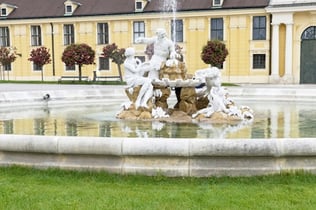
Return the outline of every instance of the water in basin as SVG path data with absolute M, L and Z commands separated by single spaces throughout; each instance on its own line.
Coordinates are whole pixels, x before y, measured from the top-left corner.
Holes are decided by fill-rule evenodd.
M 135 137 L 192 138 L 225 138 L 229 139 L 244 138 L 293 138 L 316 137 L 316 108 L 312 103 L 306 102 L 302 103 L 288 102 L 252 102 L 246 101 L 242 103 L 252 108 L 255 114 L 255 119 L 251 122 L 243 122 L 232 125 L 226 124 L 176 123 L 163 123 L 155 121 L 146 121 L 122 120 L 116 119 L 115 115 L 118 111 L 119 104 L 117 106 L 102 104 L 88 104 L 84 106 L 72 106 L 50 107 L 46 106 L 33 108 L 27 107 L 23 107 L 12 110 L 4 110 L 0 111 L 0 134 L 7 134 L 43 135 L 64 136 L 82 136 L 105 137 Z

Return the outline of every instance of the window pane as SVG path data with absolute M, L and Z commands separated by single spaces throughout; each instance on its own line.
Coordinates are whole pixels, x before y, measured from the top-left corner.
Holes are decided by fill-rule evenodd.
M 33 64 L 33 70 L 36 71 L 41 71 L 43 67 L 38 65 L 34 63 Z
M 71 65 L 73 66 L 66 66 L 66 71 L 75 71 L 75 65 Z
M 3 66 L 5 72 L 6 71 L 11 71 L 11 64 L 7 64 Z
M 265 40 L 266 38 L 266 17 L 264 16 L 256 16 L 254 17 L 253 18 L 253 40 Z
M 108 42 L 108 24 L 106 23 L 98 23 L 97 31 L 98 35 L 98 44 L 107 44 Z
M 171 26 L 171 39 L 176 42 L 183 42 L 183 21 L 181 20 L 177 20 L 173 21 L 172 19 Z
M 66 13 L 72 13 L 72 6 L 71 5 L 67 5 L 66 8 Z
M 145 37 L 145 23 L 142 21 L 135 21 L 133 24 L 133 34 L 134 44 L 136 40 L 137 39 L 140 37 Z
M 3 130 L 4 134 L 13 134 L 14 126 L 13 120 L 5 120 L 3 123 Z
M 253 57 L 253 69 L 265 69 L 266 58 L 265 54 L 254 54 Z
M 223 41 L 223 18 L 212 18 L 211 21 L 211 40 L 218 40 Z
M 312 40 L 316 40 L 316 26 L 310 26 L 310 27 L 306 29 L 303 33 L 301 37 L 302 40 L 306 40 L 310 39 Z
M 74 26 L 70 24 L 66 24 L 65 26 L 64 24 L 64 45 L 69 45 L 74 43 Z
M 265 28 L 266 20 L 266 18 L 264 17 L 260 17 L 259 22 L 260 20 L 259 25 L 260 28 Z
M 109 70 L 109 59 L 108 58 L 100 57 L 99 58 L 99 70 Z
M 7 27 L 0 27 L 0 46 L 7 47 L 11 46 L 10 45 L 9 30 L 9 28 Z
M 139 26 L 140 32 L 145 32 L 145 26 L 143 21 Z
M 142 2 L 136 2 L 136 9 L 142 9 Z
M 254 17 L 253 20 L 253 27 L 255 28 L 259 28 L 259 17 Z
M 6 16 L 7 15 L 7 11 L 6 8 L 2 8 L 1 11 L 1 16 Z
M 31 26 L 31 45 L 34 46 L 40 46 L 41 44 L 41 30 L 40 26 Z

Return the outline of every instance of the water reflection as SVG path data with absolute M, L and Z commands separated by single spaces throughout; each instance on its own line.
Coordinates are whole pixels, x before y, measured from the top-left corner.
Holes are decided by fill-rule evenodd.
M 5 110 L 0 112 L 0 133 L 5 134 L 47 135 L 60 136 L 87 136 L 110 137 L 137 137 L 146 138 L 150 137 L 175 138 L 226 138 L 230 139 L 239 138 L 279 138 L 316 137 L 316 109 L 312 103 L 305 103 L 295 104 L 275 102 L 253 103 L 255 102 L 242 102 L 242 104 L 247 104 L 254 110 L 255 118 L 252 123 L 238 123 L 233 125 L 225 124 L 169 123 L 164 123 L 156 121 L 123 121 L 115 118 L 116 111 L 114 106 L 102 105 L 89 105 L 82 107 L 62 107 L 52 108 L 46 107 L 30 109 L 31 108 L 11 111 Z

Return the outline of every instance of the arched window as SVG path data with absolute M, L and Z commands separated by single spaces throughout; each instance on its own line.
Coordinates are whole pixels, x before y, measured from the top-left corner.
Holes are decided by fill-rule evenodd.
M 302 33 L 301 40 L 316 40 L 316 26 L 311 26 L 309 27 Z

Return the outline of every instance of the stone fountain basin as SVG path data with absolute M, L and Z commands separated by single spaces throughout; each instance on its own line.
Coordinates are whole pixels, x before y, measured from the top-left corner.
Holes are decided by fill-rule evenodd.
M 138 139 L 130 138 L 70 137 L 11 135 L 0 135 L 0 165 L 4 166 L 13 165 L 19 165 L 43 168 L 54 167 L 64 169 L 89 170 L 104 170 L 112 173 L 127 174 L 162 175 L 173 177 L 178 176 L 206 177 L 211 176 L 247 176 L 279 173 L 283 171 L 304 170 L 314 173 L 316 172 L 316 139 L 240 139 L 236 140 L 198 139 Z
M 0 135 L 0 166 L 19 165 L 43 168 L 55 167 L 65 169 L 88 170 L 104 170 L 112 173 L 176 176 L 191 176 L 196 177 L 219 176 L 246 176 L 272 174 L 284 171 L 301 170 L 316 173 L 316 138 L 262 139 L 236 139 L 232 140 L 218 139 L 188 139 L 170 138 L 166 139 L 160 138 L 115 138 L 93 137 L 74 137 L 19 135 Z M 103 100 L 110 104 L 112 100 L 119 100 L 120 94 L 124 98 L 123 87 L 117 86 L 112 88 L 96 87 L 82 89 L 78 88 L 70 90 L 55 90 L 51 87 L 38 91 L 15 91 L 10 94 L 0 93 L 0 100 L 2 108 L 9 106 L 21 106 L 27 105 L 35 106 L 44 102 L 39 99 L 44 93 L 49 93 L 53 97 L 49 103 L 56 104 L 73 102 L 78 103 L 83 103 L 87 100 Z M 313 101 L 316 97 L 316 86 L 242 86 L 229 88 L 229 92 L 232 97 L 244 100 L 287 100 L 305 100 Z M 3 95 L 8 96 L 3 100 Z M 114 93 L 115 97 L 111 97 Z

